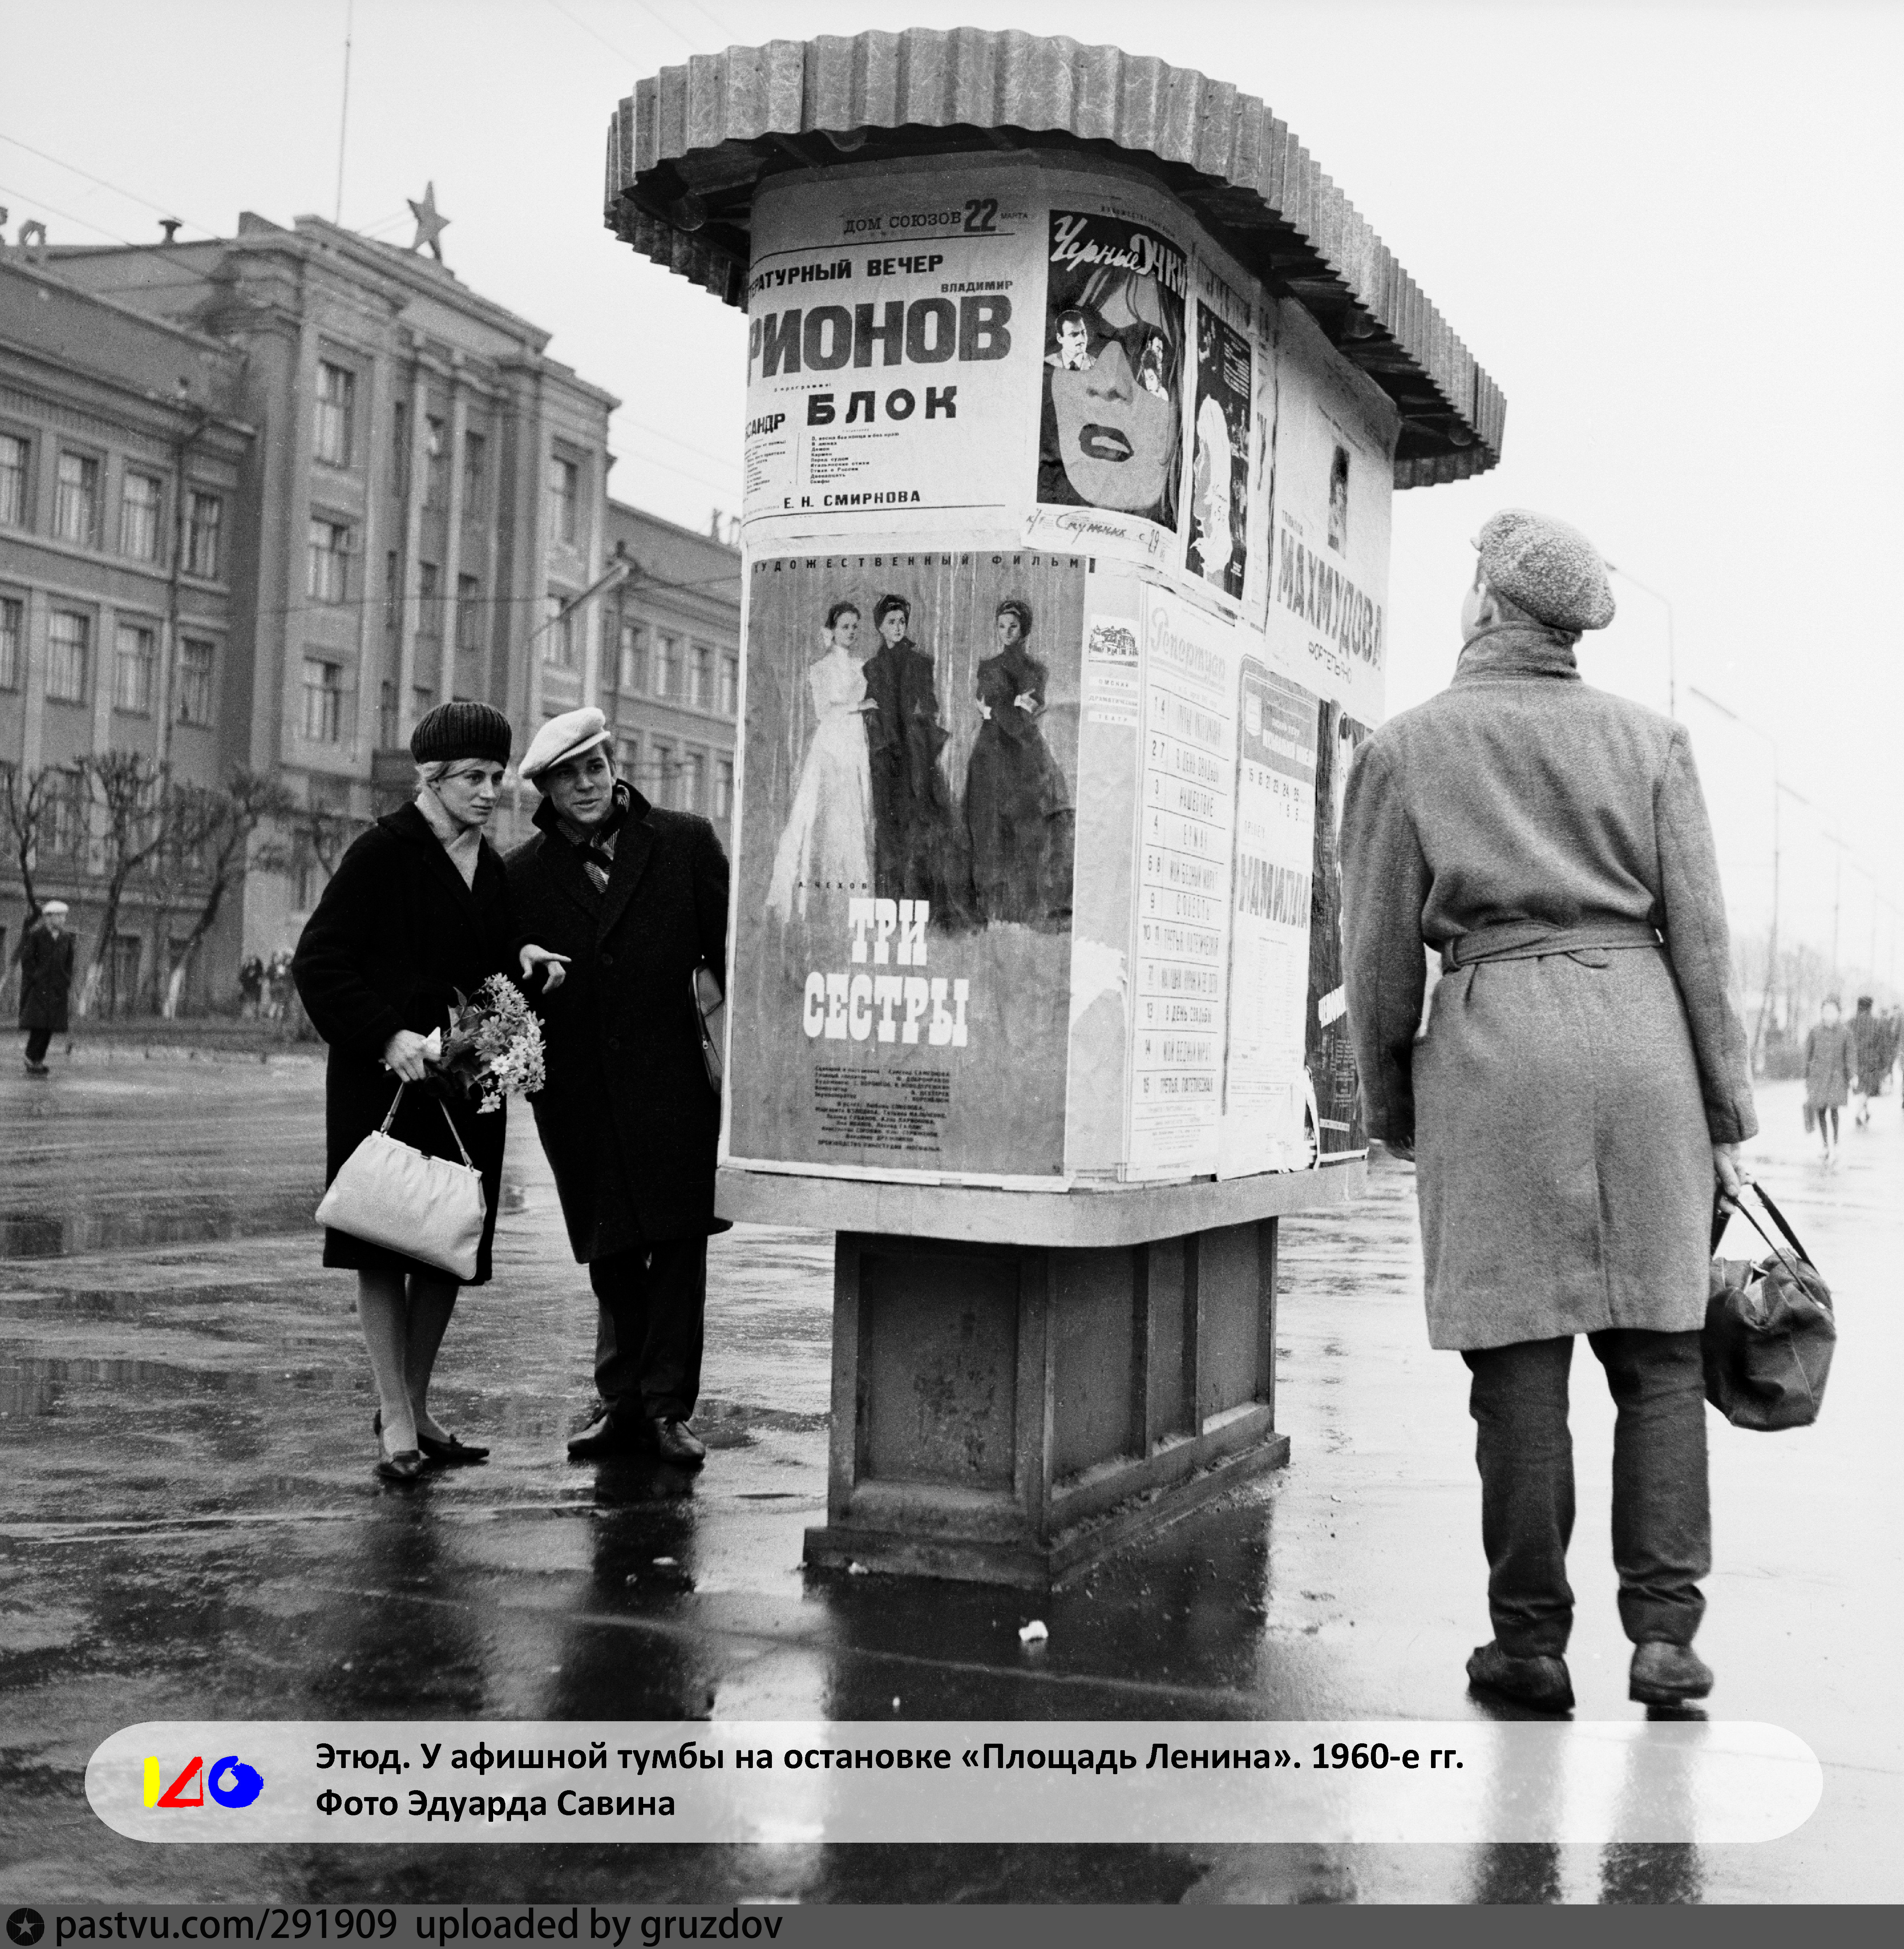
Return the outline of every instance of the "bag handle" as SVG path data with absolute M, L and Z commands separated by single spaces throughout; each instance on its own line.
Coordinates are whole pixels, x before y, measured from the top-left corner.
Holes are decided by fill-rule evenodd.
M 473 1171 L 476 1169 L 446 1102 L 439 1096 L 437 1099 L 465 1167 Z M 388 1136 L 407 1083 L 401 1081 L 390 1108 L 380 1127 L 380 1134 Z
M 1777 1257 L 1784 1257 L 1778 1245 L 1745 1206 L 1742 1198 L 1727 1201 L 1722 1192 L 1717 1195 L 1711 1247 L 1716 1253 L 1732 1212 L 1736 1211 L 1745 1219 Z M 1812 1266 L 1813 1262 L 1779 1209 L 1756 1180 L 1746 1188 L 1756 1193 L 1800 1264 Z

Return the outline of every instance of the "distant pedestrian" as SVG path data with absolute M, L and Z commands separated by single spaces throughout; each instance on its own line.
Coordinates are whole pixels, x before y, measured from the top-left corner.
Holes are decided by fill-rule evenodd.
M 1881 1092 L 1883 1078 L 1890 1066 L 1888 1039 L 1883 1019 L 1874 1015 L 1873 997 L 1866 994 L 1858 998 L 1851 1027 L 1856 1069 L 1854 1086 L 1859 1099 L 1856 1121 L 1860 1127 L 1869 1123 L 1870 1099 Z
M 241 991 L 241 1014 L 243 1019 L 256 1019 L 260 1014 L 266 975 L 265 965 L 262 957 L 254 953 L 241 960 L 238 977 Z
M 27 1033 L 23 1058 L 27 1074 L 43 1077 L 50 1073 L 45 1059 L 52 1036 L 69 1028 L 68 997 L 74 973 L 76 948 L 73 937 L 65 931 L 68 903 L 55 900 L 43 903 L 39 923 L 30 928 L 21 947 L 19 1027 Z
M 267 1018 L 275 1022 L 282 1021 L 286 1015 L 294 984 L 293 957 L 290 951 L 281 948 L 275 953 L 265 973 L 265 1011 Z
M 1838 998 L 1828 996 L 1821 1006 L 1820 1020 L 1807 1036 L 1805 1053 L 1806 1107 L 1816 1121 L 1827 1164 L 1835 1161 L 1840 1138 L 1840 1112 L 1847 1102 L 1853 1082 L 1856 1060 L 1854 1041 L 1850 1029 L 1843 1023 Z
M 1705 1696 L 1713 1675 L 1692 1650 L 1711 1559 L 1701 1332 L 1708 1295 L 1714 1189 L 1740 1190 L 1739 1142 L 1756 1132 L 1746 1037 L 1729 1003 L 1727 922 L 1707 815 L 1685 730 L 1673 721 L 1580 682 L 1574 646 L 1614 613 L 1605 565 L 1584 535 L 1544 517 L 1507 510 L 1484 525 L 1451 688 L 1378 729 L 1360 748 L 1349 776 L 1343 825 L 1346 999 L 1371 1134 L 1418 1164 L 1430 1344 L 1460 1351 L 1471 1372 L 1493 1638 L 1467 1665 L 1473 1686 L 1548 1711 L 1573 1704 L 1565 1653 L 1574 1609 L 1564 1562 L 1575 1511 L 1567 1385 L 1574 1335 L 1586 1334 L 1616 1401 L 1612 1529 L 1621 1623 L 1633 1645 L 1629 1696 L 1663 1707 Z M 1420 1044 L 1424 943 L 1440 951 L 1444 970 Z

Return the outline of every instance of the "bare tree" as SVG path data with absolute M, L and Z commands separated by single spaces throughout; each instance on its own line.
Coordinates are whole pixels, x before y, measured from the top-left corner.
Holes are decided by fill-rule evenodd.
M 108 1008 L 117 1006 L 116 968 L 113 958 L 119 913 L 129 883 L 148 866 L 169 838 L 169 773 L 141 753 L 111 749 L 82 758 L 78 765 L 92 804 L 102 815 L 101 842 L 104 890 L 98 938 L 76 1010 L 82 1017 L 92 1012 L 102 978 L 107 977 Z
M 228 894 L 252 871 L 282 872 L 289 863 L 283 845 L 269 838 L 254 851 L 252 842 L 262 829 L 289 819 L 297 809 L 290 791 L 266 776 L 239 768 L 222 790 L 194 785 L 174 785 L 166 809 L 171 832 L 155 861 L 154 878 L 160 884 L 159 951 L 155 956 L 153 995 L 166 1018 L 175 1017 L 194 955 L 216 924 Z M 190 930 L 175 953 L 170 939 L 169 918 L 188 886 L 196 887 L 200 900 Z
M 6 845 L 21 881 L 27 905 L 29 926 L 38 920 L 40 912 L 36 877 L 39 848 L 46 835 L 45 827 L 70 775 L 54 766 L 42 766 L 22 776 L 14 766 L 0 763 L 0 842 Z

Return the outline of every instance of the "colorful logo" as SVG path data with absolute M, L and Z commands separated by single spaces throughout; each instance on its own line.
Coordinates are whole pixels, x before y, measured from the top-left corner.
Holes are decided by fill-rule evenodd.
M 227 1809 L 241 1809 L 256 1801 L 265 1784 L 259 1772 L 233 1755 L 219 1758 L 207 1770 L 200 1756 L 194 1756 L 162 1792 L 164 1774 L 157 1756 L 148 1756 L 144 1761 L 144 1803 L 146 1807 L 173 1810 L 204 1807 L 208 1789 L 212 1801 Z

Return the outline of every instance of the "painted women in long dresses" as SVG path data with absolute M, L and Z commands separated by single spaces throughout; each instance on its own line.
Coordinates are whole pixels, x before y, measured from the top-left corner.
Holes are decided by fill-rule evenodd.
M 1066 781 L 1036 723 L 1045 709 L 1048 669 L 1026 646 L 1033 625 L 1032 612 L 1023 601 L 1008 598 L 996 611 L 998 651 L 979 664 L 975 682 L 983 720 L 968 762 L 964 807 L 971 850 L 973 885 L 980 915 L 986 923 L 1011 922 L 1046 927 L 1067 925 L 1072 904 L 1074 814 Z
M 828 611 L 825 651 L 809 668 L 806 679 L 818 723 L 805 757 L 787 824 L 777 847 L 766 900 L 768 911 L 783 922 L 806 916 L 811 895 L 868 896 L 872 891 L 871 843 L 872 804 L 865 714 L 870 709 L 862 661 L 855 653 L 861 618 L 854 605 L 840 601 Z

